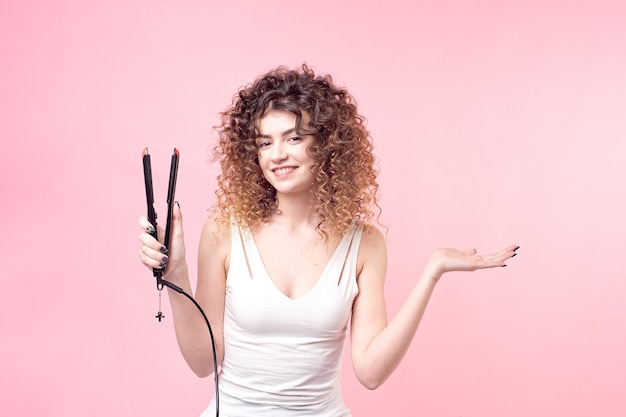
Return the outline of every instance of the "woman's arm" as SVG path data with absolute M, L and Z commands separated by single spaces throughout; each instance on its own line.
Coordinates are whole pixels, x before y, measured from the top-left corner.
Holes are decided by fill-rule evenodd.
M 353 368 L 358 379 L 367 388 L 374 389 L 383 384 L 401 362 L 416 332 L 437 282 L 445 272 L 456 271 L 466 271 L 503 266 L 505 261 L 516 254 L 517 246 L 511 246 L 493 255 L 479 256 L 474 249 L 462 252 L 452 249 L 441 249 L 435 252 L 427 263 L 419 279 L 395 317 L 388 324 L 384 295 L 384 285 L 387 263 L 387 256 L 385 240 L 381 233 L 373 227 L 363 234 L 359 257 L 363 260 L 358 278 L 359 292 L 353 307 L 351 334 Z
M 218 364 L 223 360 L 223 319 L 226 272 L 230 241 L 228 228 L 219 225 L 212 216 L 205 223 L 201 234 L 198 257 L 198 278 L 195 299 L 204 311 L 211 325 L 217 350 Z M 177 341 L 183 357 L 193 371 L 201 378 L 213 374 L 214 367 L 210 337 L 205 321 L 193 303 L 181 294 L 168 288 L 168 292 L 172 310 Z M 188 294 L 193 296 L 185 256 L 184 236 L 180 208 L 176 205 L 173 212 L 172 234 L 170 247 L 167 256 L 169 260 L 163 279 L 181 288 Z M 142 243 L 140 258 L 146 266 L 158 268 L 163 261 L 162 244 L 145 232 L 139 237 Z M 146 218 L 142 217 L 139 222 L 145 230 L 150 226 Z

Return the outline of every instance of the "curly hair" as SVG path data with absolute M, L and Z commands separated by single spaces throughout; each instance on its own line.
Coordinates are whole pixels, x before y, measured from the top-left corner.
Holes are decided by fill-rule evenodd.
M 344 234 L 355 220 L 360 225 L 369 224 L 374 216 L 373 207 L 380 214 L 377 198 L 378 189 L 377 174 L 370 135 L 364 124 L 364 118 L 358 114 L 356 102 L 346 89 L 335 86 L 330 75 L 318 76 L 305 63 L 300 68 L 292 70 L 281 66 L 256 79 L 253 83 L 241 88 L 233 98 L 232 104 L 221 114 L 221 125 L 217 127 L 219 142 L 213 150 L 213 155 L 220 163 L 222 171 L 218 178 L 217 205 L 221 212 L 222 221 L 226 222 L 231 214 L 251 228 L 268 219 L 277 211 L 276 191 L 263 176 L 259 163 L 256 141 L 258 134 L 257 123 L 268 110 L 279 110 L 291 112 L 296 116 L 296 128 L 299 133 L 305 132 L 314 136 L 314 142 L 307 150 L 316 163 L 314 170 L 315 181 L 313 185 L 316 197 L 312 209 L 319 220 L 317 230 L 324 237 Z M 308 114 L 310 121 L 308 126 L 301 126 L 304 113 Z

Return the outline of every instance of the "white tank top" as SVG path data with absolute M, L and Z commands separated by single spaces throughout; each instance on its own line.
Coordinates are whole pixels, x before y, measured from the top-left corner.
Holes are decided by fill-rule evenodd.
M 347 417 L 351 415 L 341 398 L 340 377 L 342 354 L 347 325 L 358 289 L 356 279 L 357 258 L 362 231 L 353 226 L 341 241 L 315 286 L 303 296 L 293 299 L 288 297 L 277 288 L 266 271 L 252 234 L 248 229 L 233 225 L 231 229 L 231 252 L 230 267 L 227 275 L 224 326 L 224 357 L 219 378 L 221 417 L 244 417 L 249 416 L 280 417 L 308 416 L 327 417 Z M 215 398 L 201 416 L 210 417 L 215 415 Z

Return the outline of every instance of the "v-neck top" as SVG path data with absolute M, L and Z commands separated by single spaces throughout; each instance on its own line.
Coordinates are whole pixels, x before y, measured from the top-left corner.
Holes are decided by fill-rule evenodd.
M 345 417 L 351 415 L 341 398 L 340 377 L 343 348 L 347 325 L 358 289 L 356 277 L 357 259 L 362 231 L 354 225 L 342 239 L 314 287 L 298 298 L 290 298 L 277 288 L 265 268 L 251 231 L 234 223 L 231 228 L 231 244 L 230 267 L 227 275 L 224 320 L 224 357 L 219 377 L 220 399 L 220 415 L 224 417 L 259 416 L 291 417 L 296 416 Z M 202 416 L 214 415 L 214 400 Z

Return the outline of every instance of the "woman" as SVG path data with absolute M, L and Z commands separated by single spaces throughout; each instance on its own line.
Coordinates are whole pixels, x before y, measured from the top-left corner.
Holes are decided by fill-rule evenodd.
M 378 188 L 370 138 L 350 93 L 334 85 L 331 76 L 317 76 L 305 64 L 299 70 L 275 69 L 239 91 L 222 117 L 219 143 L 214 152 L 221 164 L 217 207 L 203 226 L 198 257 L 198 276 L 195 296 L 212 325 L 220 368 L 220 408 L 223 416 L 351 416 L 341 397 L 339 382 L 341 354 L 346 330 L 350 322 L 352 364 L 357 378 L 366 387 L 373 390 L 382 384 L 400 363 L 413 338 L 437 282 L 444 273 L 505 266 L 505 261 L 514 256 L 518 246 L 510 246 L 495 254 L 479 256 L 475 250 L 438 249 L 430 258 L 416 284 L 392 322 L 387 320 L 384 291 L 387 258 L 385 238 L 372 223 Z M 205 377 L 214 371 L 207 327 L 192 303 L 173 290 L 169 292 L 178 343 L 186 362 L 198 376 Z M 181 211 L 177 204 L 174 211 L 171 247 L 165 248 L 148 233 L 152 227 L 143 216 L 140 259 L 148 268 L 167 268 L 163 278 L 191 293 L 185 250 Z M 214 415 L 215 398 L 203 415 Z

